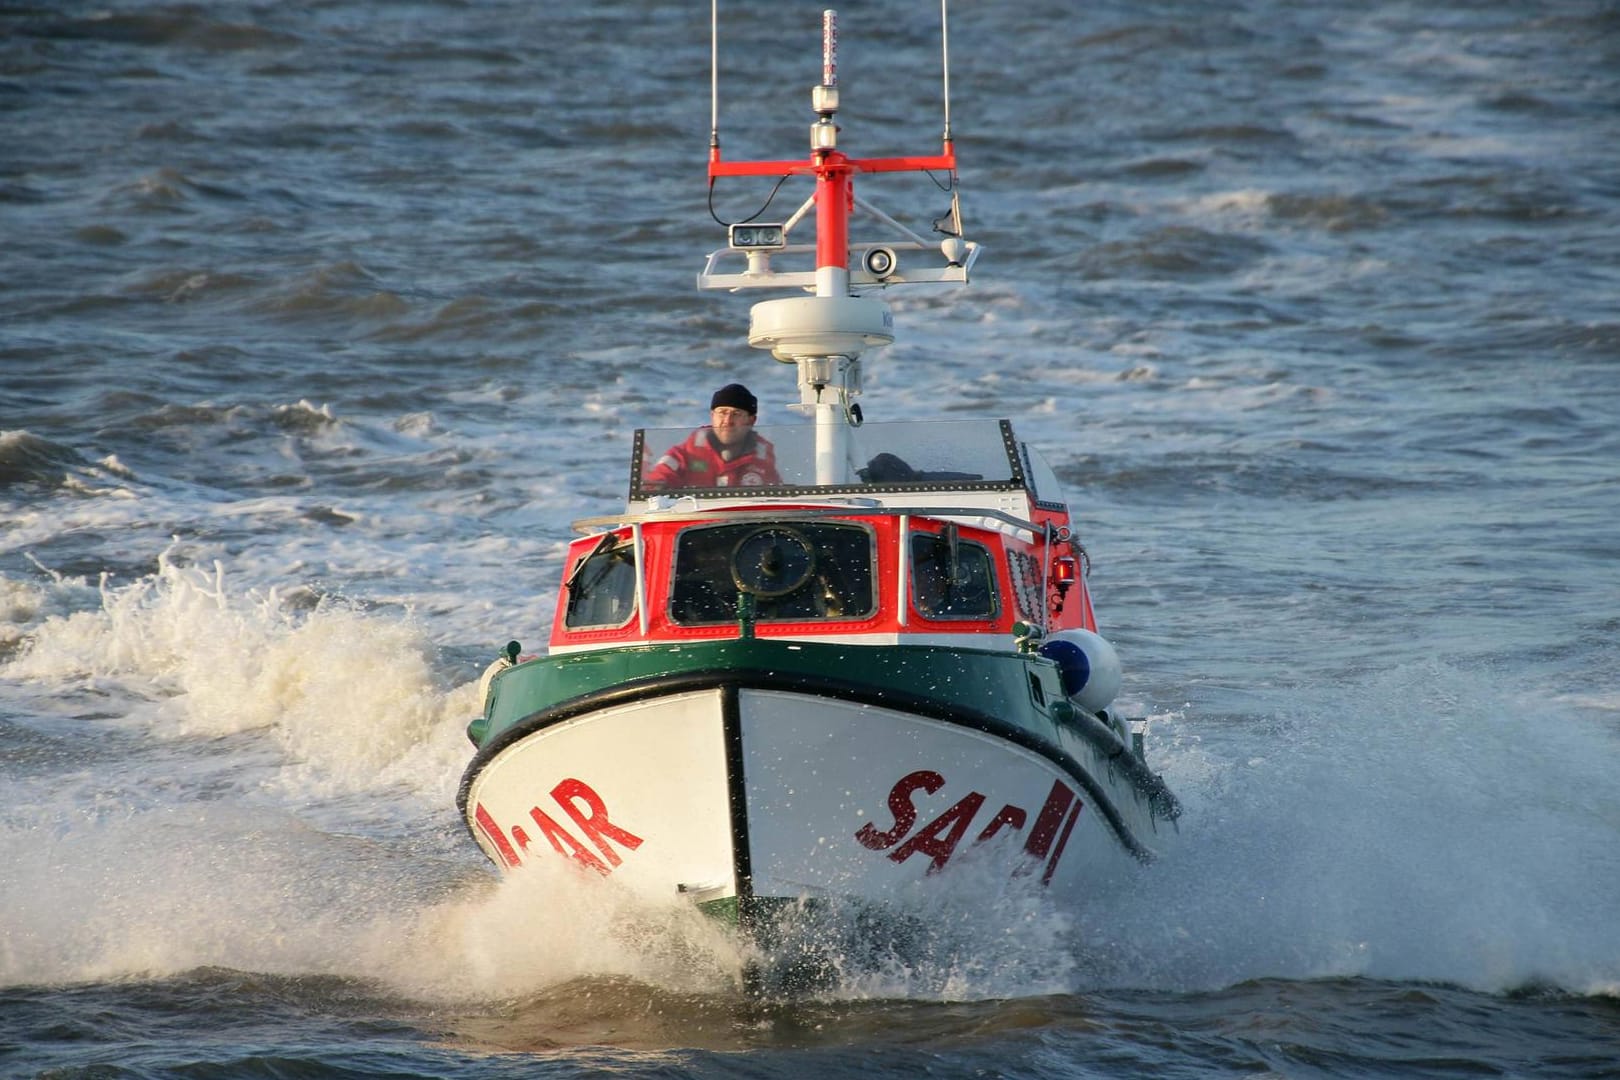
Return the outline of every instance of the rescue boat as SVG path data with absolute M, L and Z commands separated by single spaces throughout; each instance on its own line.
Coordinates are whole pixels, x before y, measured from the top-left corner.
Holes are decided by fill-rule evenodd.
M 768 945 L 796 915 L 826 905 L 881 911 L 928 891 L 957 889 L 958 866 L 977 857 L 1060 904 L 1081 902 L 1090 881 L 1116 861 L 1147 860 L 1179 811 L 1175 798 L 1144 758 L 1143 729 L 1116 709 L 1120 660 L 1099 630 L 1087 578 L 1090 564 L 1055 473 L 1005 419 L 865 422 L 859 402 L 864 357 L 894 339 L 888 289 L 965 285 L 981 249 L 963 236 L 946 79 L 944 148 L 938 154 L 858 159 L 839 149 L 836 12 L 823 13 L 821 82 L 812 88 L 811 150 L 806 160 L 726 161 L 711 137 L 709 184 L 743 177 L 805 181 L 813 190 L 785 221 L 735 223 L 697 277 L 700 289 L 798 291 L 753 306 L 747 342 L 796 372 L 800 423 L 758 426 L 775 449 L 776 483 L 709 487 L 656 485 L 649 477 L 661 453 L 690 429 L 643 429 L 634 434 L 623 509 L 575 522 L 545 654 L 530 657 L 513 641 L 485 673 L 483 713 L 467 729 L 475 750 L 457 799 L 474 840 L 503 871 L 556 859 L 652 899 L 684 897 Z M 855 179 L 924 171 L 948 188 L 952 205 L 928 239 L 855 194 Z M 852 217 L 876 235 L 853 241 Z

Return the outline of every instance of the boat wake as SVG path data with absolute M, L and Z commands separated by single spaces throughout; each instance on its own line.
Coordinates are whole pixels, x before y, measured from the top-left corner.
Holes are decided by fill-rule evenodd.
M 755 955 L 728 928 L 675 898 L 653 902 L 544 861 L 497 880 L 442 817 L 442 802 L 455 783 L 473 688 L 448 678 L 424 634 L 403 617 L 235 590 L 224 572 L 164 562 L 156 573 L 117 588 L 66 578 L 4 582 L 7 623 L 18 638 L 0 675 L 35 720 L 0 725 L 12 797 L 0 815 L 1 900 L 11 928 L 0 946 L 0 983 L 10 985 L 171 976 L 203 968 L 369 980 L 414 1001 L 476 1003 L 544 1000 L 575 980 L 613 980 L 663 995 L 732 998 Z M 1088 884 L 1093 902 L 1065 911 L 1021 890 L 991 855 L 953 861 L 954 887 L 900 898 L 900 918 L 878 935 L 856 909 L 819 908 L 783 926 L 763 985 L 824 1000 L 976 1000 L 1122 988 L 1206 991 L 1261 978 L 1364 978 L 1449 983 L 1493 993 L 1543 985 L 1578 994 L 1615 994 L 1620 945 L 1605 898 L 1620 890 L 1620 865 L 1611 843 L 1620 808 L 1611 780 L 1620 758 L 1611 704 L 1547 699 L 1482 672 L 1419 662 L 1332 686 L 1277 689 L 1266 714 L 1154 719 L 1160 765 L 1191 811 L 1154 865 L 1122 869 Z
M 1613 844 L 1620 808 L 1612 778 L 1620 764 L 1620 728 L 1614 712 L 1509 683 L 1490 669 L 1423 660 L 1351 677 L 1341 684 L 1279 689 L 1269 715 L 1214 716 L 1159 732 L 1160 761 L 1188 808 L 1174 852 L 1109 899 L 1134 914 L 1127 934 L 1085 917 L 1077 937 L 1102 944 L 1087 972 L 1098 984 L 1197 992 L 1264 978 L 1358 978 L 1445 983 L 1493 994 L 1546 986 L 1578 994 L 1613 995 L 1620 970 L 1620 939 L 1604 899 L 1620 888 L 1620 861 Z

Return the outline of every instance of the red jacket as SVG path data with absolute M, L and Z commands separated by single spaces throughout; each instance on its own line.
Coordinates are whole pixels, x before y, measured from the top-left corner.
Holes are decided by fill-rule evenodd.
M 774 446 L 766 439 L 751 430 L 741 446 L 734 450 L 721 450 L 713 439 L 710 427 L 695 430 L 683 443 L 670 448 L 643 476 L 643 486 L 649 488 L 699 488 L 772 485 L 782 482 L 775 465 Z

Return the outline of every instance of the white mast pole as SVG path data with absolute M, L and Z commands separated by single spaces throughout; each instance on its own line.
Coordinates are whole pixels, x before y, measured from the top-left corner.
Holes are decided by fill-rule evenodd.
M 719 144 L 718 129 L 718 0 L 711 0 L 711 149 L 718 148 Z
M 952 142 L 950 106 L 949 42 L 947 0 L 941 0 L 942 54 L 942 71 L 944 114 L 943 142 L 947 144 Z
M 821 486 L 845 483 L 849 451 L 848 403 L 844 391 L 845 368 L 859 361 L 845 356 L 805 357 L 798 362 L 802 403 L 813 408 L 816 430 L 816 479 Z M 848 201 L 851 191 L 848 173 L 823 174 L 817 185 L 817 243 L 816 296 L 836 303 L 850 296 L 850 276 L 848 266 Z M 838 107 L 837 14 L 832 8 L 823 10 L 823 67 L 821 84 L 813 94 L 813 104 L 820 117 L 811 132 L 812 154 L 823 164 L 843 159 L 836 149 L 836 127 L 833 119 Z

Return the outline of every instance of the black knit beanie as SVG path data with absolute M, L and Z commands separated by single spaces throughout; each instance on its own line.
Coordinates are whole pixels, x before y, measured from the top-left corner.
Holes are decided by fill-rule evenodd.
M 752 415 L 757 415 L 757 399 L 746 387 L 738 383 L 731 383 L 717 390 L 712 397 L 710 408 L 729 407 L 743 410 Z

